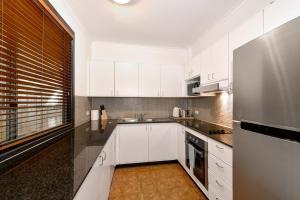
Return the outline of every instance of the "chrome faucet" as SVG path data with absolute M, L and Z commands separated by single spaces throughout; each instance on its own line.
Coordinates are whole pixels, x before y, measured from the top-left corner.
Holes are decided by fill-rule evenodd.
M 138 120 L 139 119 L 141 121 L 145 120 L 144 119 L 144 115 L 145 117 L 146 113 L 140 113 L 139 116 Z

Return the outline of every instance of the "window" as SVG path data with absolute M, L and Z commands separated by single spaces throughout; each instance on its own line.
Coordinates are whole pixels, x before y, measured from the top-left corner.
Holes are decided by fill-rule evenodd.
M 0 67 L 0 151 L 13 146 L 48 133 L 55 130 L 68 127 L 73 125 L 72 103 L 72 53 L 73 35 L 69 28 L 60 21 L 54 10 L 51 14 L 51 9 L 46 1 L 38 0 L 0 0 Z

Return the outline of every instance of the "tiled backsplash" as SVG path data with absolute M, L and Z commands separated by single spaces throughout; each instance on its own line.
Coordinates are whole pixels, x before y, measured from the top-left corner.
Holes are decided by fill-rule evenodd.
M 215 97 L 211 97 L 195 99 L 189 99 L 188 102 L 188 107 L 193 110 L 194 116 L 195 118 L 214 123 L 222 125 L 229 127 L 232 127 L 233 113 L 233 94 L 223 93 L 219 94 Z M 196 109 L 198 112 L 198 114 L 195 114 Z
M 170 117 L 172 114 L 173 107 L 177 106 L 186 109 L 187 107 L 187 100 L 182 98 L 92 98 L 92 109 L 99 109 L 100 105 L 103 104 L 107 111 L 108 117 L 112 119 L 128 117 L 134 117 L 135 113 L 144 113 L 148 114 L 144 117 L 149 118 Z
M 172 114 L 173 107 L 177 106 L 181 108 L 188 109 L 186 108 L 192 109 L 195 118 L 214 123 L 230 127 L 232 127 L 232 109 L 233 105 L 232 96 L 226 93 L 222 93 L 217 95 L 216 97 L 210 97 L 186 99 L 182 98 L 114 98 L 110 97 L 106 98 L 92 98 L 80 97 L 76 97 L 76 126 L 81 124 L 89 120 L 89 116 L 86 116 L 86 110 L 91 108 L 94 109 L 99 109 L 100 105 L 104 105 L 107 111 L 109 119 L 114 119 L 128 117 L 134 117 L 135 113 L 146 113 L 148 118 L 170 117 Z M 197 109 L 198 114 L 194 114 Z
M 89 98 L 87 97 L 75 96 L 75 127 L 76 127 L 89 121 L 90 119 L 90 115 L 87 115 L 86 112 L 89 112 L 91 108 L 91 104 Z

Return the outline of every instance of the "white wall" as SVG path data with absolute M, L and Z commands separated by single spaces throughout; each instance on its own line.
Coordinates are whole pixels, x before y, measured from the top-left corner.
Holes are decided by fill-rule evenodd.
M 191 46 L 192 56 L 193 57 L 200 53 L 201 51 L 209 46 L 215 41 L 229 32 L 252 16 L 261 11 L 271 2 L 275 0 L 245 0 L 235 9 L 226 16 L 218 23 L 208 30 L 204 35 L 200 36 L 198 40 Z
M 92 43 L 92 60 L 105 60 L 110 61 L 133 62 L 139 63 L 158 64 L 178 64 L 183 66 L 187 63 L 188 57 L 188 53 L 187 49 L 173 48 L 154 47 L 150 46 L 144 46 L 124 44 L 97 41 Z
M 88 63 L 90 59 L 91 51 L 91 42 L 90 37 L 85 28 L 80 22 L 68 4 L 65 0 L 48 0 L 64 19 L 73 30 L 75 33 L 75 89 L 75 95 L 80 96 L 87 96 L 87 75 Z

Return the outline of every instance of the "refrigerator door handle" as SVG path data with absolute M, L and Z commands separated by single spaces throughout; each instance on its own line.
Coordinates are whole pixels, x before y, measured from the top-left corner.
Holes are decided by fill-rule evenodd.
M 273 126 L 261 124 L 261 123 L 254 122 L 243 120 L 239 122 L 238 121 L 234 121 L 234 123 L 238 125 L 238 127 L 242 129 L 253 133 L 269 136 L 281 139 L 293 141 L 300 143 L 300 130 L 296 128 L 288 127 Z

